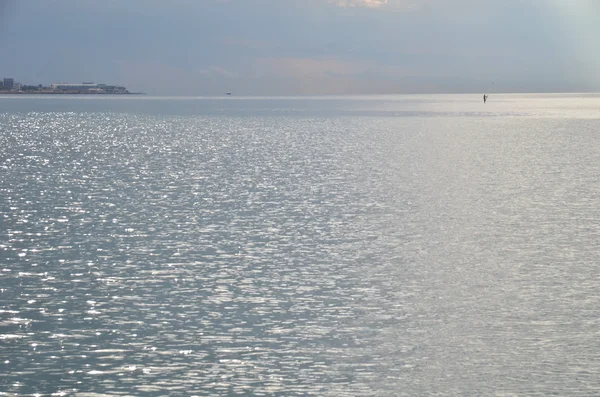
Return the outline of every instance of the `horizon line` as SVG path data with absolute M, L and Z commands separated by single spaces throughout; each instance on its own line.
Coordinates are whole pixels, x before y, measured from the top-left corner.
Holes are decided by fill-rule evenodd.
M 44 94 L 29 93 L 11 94 L 0 92 L 0 97 L 5 98 L 25 98 L 32 97 L 55 98 L 82 98 L 80 97 L 103 99 L 112 99 L 116 98 L 127 99 L 138 99 L 142 98 L 149 99 L 171 98 L 206 99 L 222 99 L 281 98 L 303 98 L 364 97 L 418 96 L 453 95 L 467 96 L 482 95 L 486 93 L 466 92 L 426 92 L 420 93 L 416 92 L 404 93 L 364 93 L 324 94 L 219 94 L 185 94 L 181 95 L 165 94 L 137 93 L 131 95 L 117 94 Z M 498 92 L 487 94 L 488 96 L 505 95 L 600 95 L 600 91 L 531 91 L 529 92 Z

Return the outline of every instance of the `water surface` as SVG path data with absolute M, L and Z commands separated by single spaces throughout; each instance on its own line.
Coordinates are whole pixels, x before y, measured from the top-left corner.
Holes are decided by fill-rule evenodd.
M 600 393 L 600 278 L 598 274 L 600 230 L 600 97 L 596 95 L 497 95 L 484 105 L 478 95 L 290 98 L 0 97 L 0 396 L 237 396 L 595 395 Z

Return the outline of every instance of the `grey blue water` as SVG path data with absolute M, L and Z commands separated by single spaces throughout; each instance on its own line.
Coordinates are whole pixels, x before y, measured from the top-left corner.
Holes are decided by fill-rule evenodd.
M 0 96 L 0 396 L 329 396 L 600 395 L 600 95 L 524 95 L 492 94 L 485 106 L 479 95 L 269 98 L 39 97 Z

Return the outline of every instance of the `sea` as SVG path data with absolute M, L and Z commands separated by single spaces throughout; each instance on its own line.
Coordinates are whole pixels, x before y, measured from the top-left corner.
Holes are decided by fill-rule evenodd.
M 4 96 L 0 97 L 0 396 L 73 396 L 78 397 L 145 396 L 600 396 L 600 94 L 497 94 L 484 104 L 481 95 L 431 95 L 295 97 Z

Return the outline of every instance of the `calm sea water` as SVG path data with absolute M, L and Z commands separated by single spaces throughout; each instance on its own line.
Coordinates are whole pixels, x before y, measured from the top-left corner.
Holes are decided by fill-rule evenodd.
M 492 95 L 484 106 L 479 95 L 323 98 L 100 98 L 0 97 L 0 396 L 238 396 L 599 395 L 600 387 L 600 95 Z

